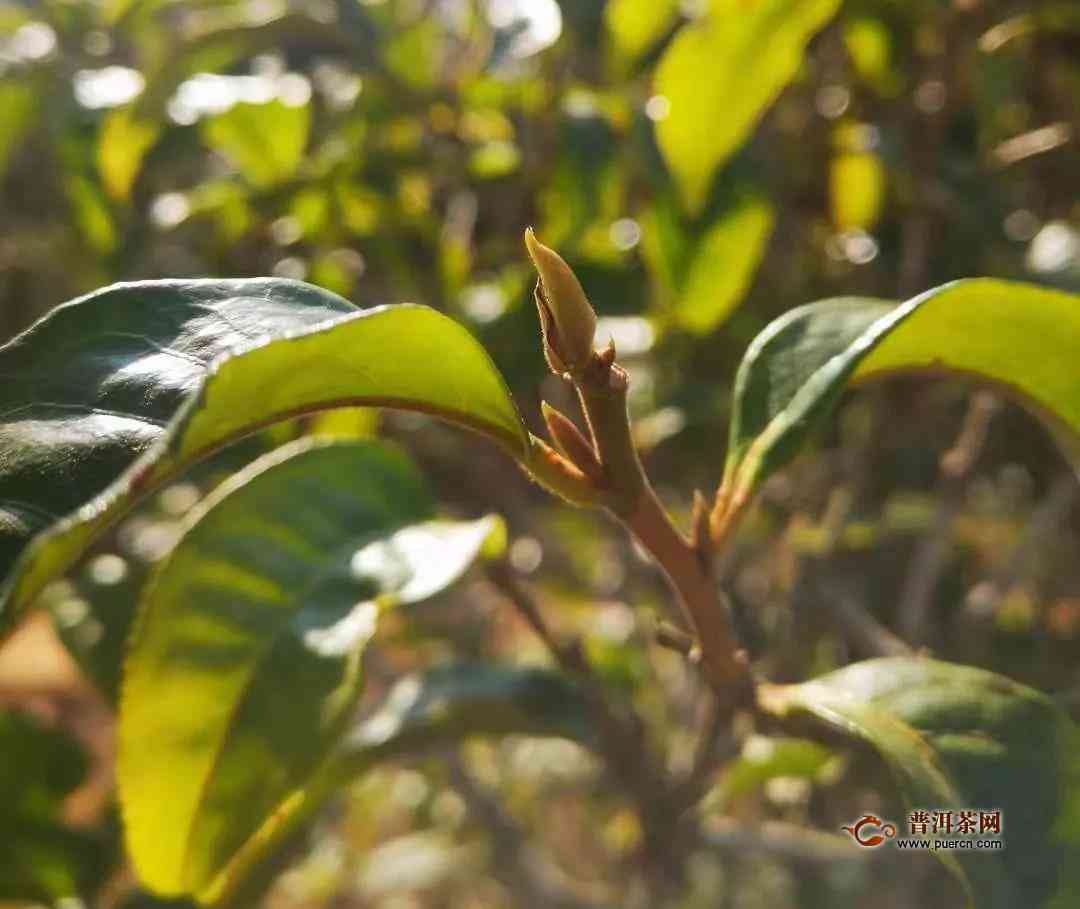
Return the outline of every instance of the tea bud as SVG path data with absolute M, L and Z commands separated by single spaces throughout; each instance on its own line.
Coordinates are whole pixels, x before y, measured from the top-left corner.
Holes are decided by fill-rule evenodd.
M 540 243 L 530 227 L 525 233 L 526 246 L 540 277 L 536 298 L 544 339 L 545 354 L 552 369 L 558 373 L 578 371 L 585 365 L 592 354 L 597 317 L 573 271 L 555 251 Z

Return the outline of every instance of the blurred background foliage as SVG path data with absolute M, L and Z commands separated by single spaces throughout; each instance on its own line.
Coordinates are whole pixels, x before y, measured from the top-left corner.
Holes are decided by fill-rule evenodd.
M 989 275 L 1080 288 L 1080 8 L 1066 0 L 524 0 L 9 0 L 0 7 L 0 338 L 8 338 L 57 303 L 113 281 L 178 276 L 279 275 L 313 282 L 365 305 L 413 300 L 456 316 L 485 342 L 537 432 L 541 396 L 568 409 L 567 389 L 543 371 L 521 234 L 527 224 L 572 262 L 632 374 L 637 437 L 657 485 L 677 513 L 718 480 L 733 372 L 745 346 L 774 315 L 823 296 L 859 294 L 899 299 L 960 276 Z M 854 393 L 811 451 L 774 479 L 722 565 L 749 649 L 772 679 L 800 679 L 865 656 L 924 647 L 944 658 L 986 666 L 1057 694 L 1073 710 L 1080 700 L 1080 513 L 1075 476 L 1032 417 L 965 382 L 904 379 Z M 640 826 L 625 797 L 587 754 L 567 742 L 509 739 L 369 774 L 321 825 L 271 898 L 272 906 L 448 907 L 633 905 Z M 664 589 L 653 572 L 603 519 L 555 505 L 482 443 L 419 418 L 348 410 L 277 428 L 208 464 L 130 520 L 68 580 L 45 593 L 61 636 L 108 693 L 123 641 L 104 637 L 90 607 L 121 609 L 174 537 L 177 519 L 229 470 L 298 433 L 383 434 L 400 440 L 431 475 L 447 509 L 460 515 L 505 514 L 511 568 L 534 581 L 556 627 L 581 635 L 600 675 L 640 710 L 672 767 L 689 764 L 701 690 L 678 656 L 647 643 Z M 834 831 L 868 810 L 899 813 L 880 767 L 865 756 L 743 728 L 727 744 L 731 759 L 705 804 L 718 823 L 714 838 L 688 856 L 678 907 L 829 907 L 870 896 L 885 907 L 954 905 L 952 885 L 929 859 L 895 855 L 866 863 L 807 838 L 766 835 L 763 820 Z M 0 655 L 0 701 L 17 709 L 0 718 L 0 797 L 33 857 L 0 854 L 0 896 L 120 905 L 131 885 L 118 855 L 110 792 L 110 712 L 39 620 Z M 449 594 L 392 622 L 369 661 L 371 701 L 405 671 L 455 654 L 529 664 L 547 656 L 481 571 Z

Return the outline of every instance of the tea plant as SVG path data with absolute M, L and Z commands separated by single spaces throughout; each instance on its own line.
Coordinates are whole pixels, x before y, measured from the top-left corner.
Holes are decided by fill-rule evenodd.
M 938 852 L 975 906 L 1010 907 L 1070 898 L 1080 826 L 1074 726 L 1050 697 L 991 672 L 917 656 L 873 659 L 797 684 L 773 684 L 754 666 L 733 624 L 716 565 L 766 479 L 793 458 L 849 386 L 912 371 L 954 371 L 992 384 L 1040 416 L 1070 454 L 1080 436 L 1080 299 L 1057 290 L 989 279 L 955 281 L 902 303 L 864 298 L 829 299 L 796 309 L 775 320 L 750 344 L 737 375 L 726 456 L 716 494 L 697 494 L 688 528 L 678 528 L 651 485 L 635 448 L 626 403 L 631 380 L 613 343 L 596 336 L 596 315 L 573 271 L 528 231 L 526 246 L 539 275 L 535 293 L 546 363 L 576 393 L 580 414 L 544 407 L 550 442 L 530 432 L 486 351 L 454 320 L 422 305 L 392 305 L 362 310 L 325 290 L 285 279 L 158 281 L 115 285 L 60 306 L 0 350 L 0 542 L 3 633 L 13 631 L 41 593 L 147 497 L 233 441 L 295 416 L 350 405 L 390 407 L 433 415 L 488 438 L 539 484 L 571 505 L 605 510 L 635 538 L 670 583 L 670 617 L 656 635 L 697 667 L 711 694 L 714 709 L 690 771 L 671 771 L 647 749 L 639 721 L 575 646 L 554 635 L 529 591 L 505 567 L 492 572 L 550 649 L 554 668 L 449 663 L 402 680 L 374 711 L 353 719 L 365 681 L 364 652 L 387 614 L 441 591 L 500 546 L 498 520 L 442 520 L 419 471 L 403 452 L 382 441 L 308 437 L 290 442 L 237 471 L 186 516 L 182 533 L 126 609 L 99 612 L 108 647 L 74 652 L 118 709 L 118 783 L 126 853 L 147 892 L 216 906 L 252 906 L 269 885 L 292 845 L 336 791 L 381 762 L 470 736 L 520 734 L 569 737 L 594 751 L 626 788 L 643 827 L 642 872 L 654 902 L 672 895 L 686 843 L 698 833 L 708 781 L 723 762 L 715 741 L 742 714 L 799 734 L 859 742 L 881 755 L 907 807 L 962 810 L 991 804 L 1005 819 L 1009 848 L 993 856 Z M 34 860 L 40 805 L 55 806 L 56 794 L 17 810 L 5 840 Z M 3 737 L 32 748 L 31 732 L 13 726 Z

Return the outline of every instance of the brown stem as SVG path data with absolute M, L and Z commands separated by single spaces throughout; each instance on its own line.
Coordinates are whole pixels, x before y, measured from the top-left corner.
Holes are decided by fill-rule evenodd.
M 627 407 L 628 374 L 605 354 L 595 355 L 575 381 L 607 482 L 605 504 L 659 564 L 675 594 L 682 616 L 698 638 L 702 667 L 710 687 L 730 705 L 741 701 L 749 692 L 748 662 L 733 633 L 728 609 L 711 576 L 708 551 L 695 545 L 674 526 L 645 475 L 632 439 Z

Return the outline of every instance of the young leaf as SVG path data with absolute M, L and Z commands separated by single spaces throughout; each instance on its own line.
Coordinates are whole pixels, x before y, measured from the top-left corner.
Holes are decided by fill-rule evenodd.
M 714 175 L 741 144 L 780 91 L 798 71 L 806 43 L 836 12 L 840 0 L 760 0 L 751 5 L 731 0 L 712 0 L 708 14 L 699 22 L 685 27 L 668 46 L 656 70 L 656 92 L 667 99 L 671 111 L 657 124 L 657 137 L 661 150 L 679 186 L 688 209 L 695 214 L 703 208 Z
M 1075 733 L 1069 720 L 1046 695 L 985 670 L 925 659 L 901 657 L 862 662 L 799 685 L 763 686 L 758 699 L 764 711 L 781 717 L 808 716 L 876 749 L 892 771 L 907 809 L 1000 810 L 1005 849 L 988 855 L 969 851 L 933 852 L 960 880 L 974 906 L 985 909 L 1038 905 L 1056 888 L 1066 857 L 1056 826 L 1066 790 L 1075 780 L 1075 757 L 1068 745 Z M 905 834 L 907 824 L 899 823 L 900 836 Z
M 1076 351 L 1080 349 L 1080 297 L 1051 289 L 992 279 L 969 279 L 941 286 L 902 304 L 859 298 L 826 300 L 790 311 L 770 324 L 749 347 L 736 377 L 729 445 L 718 512 L 714 516 L 714 533 L 722 533 L 763 481 L 796 453 L 816 423 L 827 415 L 848 384 L 905 372 L 954 372 L 994 383 L 1046 421 L 1066 450 L 1075 453 L 1080 429 L 1080 391 L 1076 379 Z
M 426 524 L 432 505 L 418 474 L 403 456 L 378 443 L 301 440 L 257 461 L 229 481 L 196 510 L 175 550 L 157 568 L 147 584 L 126 662 L 120 707 L 118 776 L 130 854 L 144 884 L 168 896 L 194 892 L 207 885 L 280 802 L 300 787 L 333 745 L 361 687 L 360 656 L 383 608 L 433 595 L 454 580 L 476 555 L 492 528 L 489 520 L 462 525 Z
M 7 630 L 44 584 L 71 565 L 89 543 L 144 495 L 207 454 L 260 427 L 302 412 L 353 404 L 394 406 L 430 412 L 482 432 L 520 457 L 529 447 L 522 423 L 503 380 L 480 345 L 457 323 L 427 307 L 406 305 L 360 310 L 335 295 L 302 283 L 278 279 L 173 281 L 116 285 L 60 307 L 0 350 L 0 374 L 9 379 L 0 388 L 0 576 L 7 575 L 0 596 L 0 634 Z
M 465 663 L 407 676 L 396 683 L 375 713 L 357 725 L 305 786 L 302 795 L 285 800 L 202 896 L 216 902 L 229 893 L 228 905 L 254 902 L 236 896 L 261 890 L 266 867 L 276 867 L 275 858 L 334 792 L 381 762 L 461 740 L 469 736 L 502 735 L 559 736 L 591 746 L 594 732 L 585 700 L 571 680 L 548 670 Z

